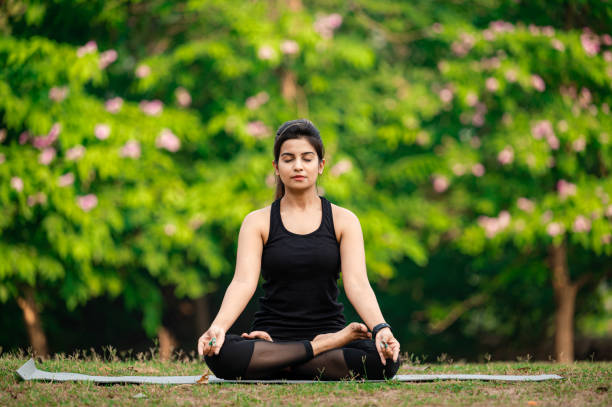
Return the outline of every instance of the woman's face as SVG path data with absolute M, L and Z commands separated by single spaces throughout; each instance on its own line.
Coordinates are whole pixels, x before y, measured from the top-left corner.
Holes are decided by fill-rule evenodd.
M 324 166 L 324 158 L 320 164 L 318 158 L 315 148 L 304 138 L 286 140 L 281 146 L 278 163 L 275 167 L 275 173 L 280 176 L 281 180 L 286 188 L 299 189 L 305 189 L 315 185 L 318 175 L 322 173 Z

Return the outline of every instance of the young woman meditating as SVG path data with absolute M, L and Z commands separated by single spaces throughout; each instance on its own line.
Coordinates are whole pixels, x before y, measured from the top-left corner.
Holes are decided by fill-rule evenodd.
M 198 351 L 216 376 L 225 379 L 276 379 L 281 378 L 334 380 L 353 377 L 372 379 L 392 378 L 398 370 L 400 346 L 382 315 L 374 293 L 367 278 L 363 238 L 359 220 L 351 211 L 332 204 L 316 192 L 316 179 L 324 170 L 324 149 L 319 132 L 309 120 L 300 119 L 284 123 L 278 130 L 275 139 L 273 164 L 277 178 L 276 200 L 269 206 L 249 213 L 244 219 L 239 234 L 235 275 L 225 294 L 220 310 L 208 330 L 198 340 Z M 244 309 L 256 290 L 261 269 L 265 281 L 263 285 L 264 292 L 250 332 L 240 336 L 226 333 Z M 348 298 L 367 326 L 361 323 L 346 324 L 343 314 L 343 305 L 339 303 L 337 281 L 341 270 Z

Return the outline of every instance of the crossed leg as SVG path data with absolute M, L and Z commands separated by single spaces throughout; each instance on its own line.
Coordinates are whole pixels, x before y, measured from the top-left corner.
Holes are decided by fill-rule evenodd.
M 206 356 L 205 361 L 216 376 L 225 379 L 265 379 L 288 378 L 331 380 L 354 377 L 374 379 L 392 378 L 399 367 L 399 361 L 387 360 L 386 367 L 382 364 L 372 341 L 368 338 L 367 329 L 364 324 L 352 323 L 339 332 L 316 336 L 313 341 L 271 342 L 260 339 L 246 339 L 236 335 L 228 334 L 218 356 Z

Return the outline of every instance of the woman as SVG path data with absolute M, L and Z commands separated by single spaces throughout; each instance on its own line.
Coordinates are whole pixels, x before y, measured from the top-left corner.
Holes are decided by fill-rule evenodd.
M 239 234 L 235 275 L 225 294 L 220 310 L 208 330 L 198 340 L 198 351 L 216 376 L 227 379 L 258 379 L 291 378 L 334 380 L 351 377 L 374 379 L 391 378 L 398 371 L 400 346 L 382 315 L 367 277 L 363 239 L 359 220 L 351 211 L 332 204 L 316 192 L 316 179 L 324 170 L 324 149 L 318 130 L 309 120 L 299 119 L 284 123 L 276 133 L 273 164 L 277 178 L 276 200 L 268 207 L 249 213 L 244 219 Z M 258 284 L 260 269 L 265 280 L 263 285 L 264 295 L 260 300 L 260 309 L 255 315 L 251 332 L 240 335 L 225 334 L 249 302 Z M 347 296 L 367 326 L 361 323 L 344 324 L 343 305 L 337 301 L 338 292 L 337 280 L 341 270 Z

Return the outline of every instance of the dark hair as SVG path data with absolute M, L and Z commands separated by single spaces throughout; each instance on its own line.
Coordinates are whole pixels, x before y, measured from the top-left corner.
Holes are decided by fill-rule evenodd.
M 298 119 L 285 122 L 279 127 L 276 133 L 274 145 L 274 161 L 278 167 L 278 165 L 280 150 L 284 141 L 291 139 L 306 138 L 309 143 L 313 146 L 318 156 L 319 164 L 324 156 L 324 149 L 322 140 L 319 131 L 312 122 L 306 119 Z M 276 175 L 276 183 L 275 200 L 285 195 L 285 187 L 280 178 L 280 176 Z

